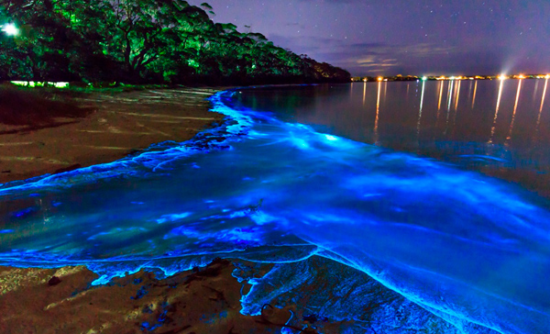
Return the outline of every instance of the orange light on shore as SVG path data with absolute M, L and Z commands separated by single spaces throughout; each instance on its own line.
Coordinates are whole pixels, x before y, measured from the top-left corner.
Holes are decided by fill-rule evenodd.
M 550 73 L 548 76 L 547 74 L 545 78 L 547 79 L 550 79 Z
M 505 80 L 508 78 L 504 75 L 501 75 L 497 78 L 500 80 Z
M 525 79 L 525 76 L 523 75 L 519 75 L 519 77 L 517 78 L 521 79 Z
M 382 77 L 378 77 L 378 81 L 383 81 L 383 78 Z

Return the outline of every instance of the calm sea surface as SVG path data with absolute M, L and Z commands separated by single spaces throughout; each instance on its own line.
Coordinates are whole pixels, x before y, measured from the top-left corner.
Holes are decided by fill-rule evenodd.
M 504 81 L 376 82 L 279 88 L 243 90 L 234 103 L 255 110 L 276 112 L 286 120 L 312 125 L 316 130 L 399 151 L 408 152 L 454 164 L 465 169 L 474 170 L 519 184 L 546 197 L 550 197 L 550 149 L 550 101 L 548 89 L 548 80 L 508 80 Z

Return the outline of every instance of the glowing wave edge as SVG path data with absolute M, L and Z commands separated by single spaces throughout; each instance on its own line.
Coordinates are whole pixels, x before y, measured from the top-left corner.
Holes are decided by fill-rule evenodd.
M 277 291 L 284 294 L 308 279 L 312 258 L 332 260 L 365 273 L 392 290 L 451 324 L 447 332 L 466 333 L 541 333 L 550 328 L 550 286 L 546 283 L 550 273 L 550 213 L 532 200 L 531 195 L 506 183 L 429 160 L 317 132 L 305 125 L 281 122 L 271 113 L 232 109 L 228 103 L 235 91 L 225 91 L 211 97 L 212 111 L 227 115 L 225 122 L 185 143 L 167 142 L 155 145 L 143 153 L 106 164 L 0 185 L 0 264 L 22 267 L 59 267 L 67 265 L 85 265 L 102 276 L 94 284 L 104 284 L 113 277 L 147 268 L 166 276 L 206 263 L 217 257 L 278 264 L 264 279 L 252 279 L 253 290 L 243 297 L 243 313 L 258 314 L 262 301 L 257 289 L 279 276 L 279 285 L 290 285 Z M 354 274 L 339 267 L 323 278 L 335 287 Z M 412 328 L 400 330 L 396 324 L 393 333 L 417 333 Z

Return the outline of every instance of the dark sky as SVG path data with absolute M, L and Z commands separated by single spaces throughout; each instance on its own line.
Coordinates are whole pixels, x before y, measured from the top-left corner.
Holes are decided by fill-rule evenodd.
M 354 75 L 436 74 L 453 75 L 511 73 L 550 73 L 550 0 L 317 0 L 211 0 L 207 3 L 214 7 L 216 22 L 235 23 L 241 31 L 250 31 L 243 26 L 251 25 L 251 31 L 262 33 L 276 44 L 300 54 L 304 53 L 315 59 L 346 68 Z M 190 0 L 191 4 L 197 5 L 205 1 Z

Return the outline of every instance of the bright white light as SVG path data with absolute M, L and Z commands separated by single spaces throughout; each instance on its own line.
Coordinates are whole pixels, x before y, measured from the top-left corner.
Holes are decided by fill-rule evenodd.
M 425 76 L 421 79 L 424 81 L 425 81 L 429 78 Z
M 69 82 L 44 82 L 24 81 L 10 81 L 13 85 L 29 87 L 37 87 L 52 86 L 58 88 L 66 88 L 70 86 Z
M 502 80 L 506 80 L 508 78 L 504 75 L 502 75 L 498 77 L 500 78 L 498 79 Z
M 325 138 L 330 141 L 337 141 L 338 139 L 337 137 L 330 135 L 325 135 Z
M 70 85 L 69 84 L 68 82 L 61 82 L 51 83 L 51 82 L 48 84 L 55 86 L 57 88 L 66 88 Z
M 9 36 L 14 36 L 18 34 L 19 33 L 19 29 L 12 23 L 8 24 L 3 25 L 2 30 L 4 32 Z
M 27 86 L 28 84 L 28 82 L 24 81 L 12 81 L 10 82 L 14 85 L 21 86 Z

